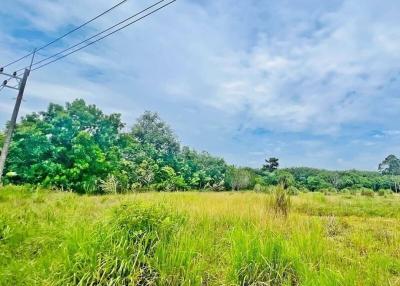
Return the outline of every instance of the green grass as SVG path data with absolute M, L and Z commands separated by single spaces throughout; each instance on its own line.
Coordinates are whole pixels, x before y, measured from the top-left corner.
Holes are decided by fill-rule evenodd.
M 291 197 L 291 207 L 287 217 L 275 213 L 269 195 L 250 192 L 230 193 L 152 193 L 100 196 L 81 196 L 70 193 L 31 190 L 21 187 L 7 187 L 0 190 L 0 285 L 232 285 L 400 285 L 400 197 L 396 195 L 370 197 L 358 195 L 307 193 Z

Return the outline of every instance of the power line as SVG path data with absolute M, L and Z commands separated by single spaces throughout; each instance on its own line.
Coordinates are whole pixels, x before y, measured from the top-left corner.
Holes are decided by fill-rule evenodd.
M 38 65 L 48 60 L 56 57 L 63 54 L 64 53 L 77 47 L 84 43 L 89 41 L 113 29 L 130 20 L 140 15 L 154 7 L 165 1 L 166 0 L 161 0 L 151 5 L 135 14 L 104 30 L 86 39 L 63 50 L 44 59 L 39 61 L 32 64 L 33 67 Z M 28 67 L 25 67 L 18 70 L 16 71 L 18 72 L 23 71 L 23 70 Z M 165 6 L 161 7 L 162 8 Z M 141 19 L 144 17 L 140 18 Z
M 112 7 L 93 18 L 89 20 L 77 27 L 63 35 L 50 42 L 43 46 L 35 50 L 39 51 L 46 48 L 51 45 L 57 42 L 71 34 L 80 29 L 84 27 L 113 10 L 128 1 L 129 0 L 123 0 Z M 3 66 L 3 68 L 7 67 L 19 62 L 24 59 L 34 54 L 34 52 L 32 52 L 28 54 Z
M 128 23 L 125 25 L 101 37 L 81 47 L 61 56 L 53 60 L 31 70 L 34 71 L 40 69 L 50 64 L 60 60 L 83 49 L 96 43 L 112 35 L 121 30 L 126 28 L 131 25 L 143 19 L 160 10 L 173 3 L 177 1 L 178 0 L 173 0 L 169 2 L 152 11 L 137 19 Z M 83 41 L 79 45 L 87 41 L 87 40 Z M 125 20 L 121 23 L 126 22 Z

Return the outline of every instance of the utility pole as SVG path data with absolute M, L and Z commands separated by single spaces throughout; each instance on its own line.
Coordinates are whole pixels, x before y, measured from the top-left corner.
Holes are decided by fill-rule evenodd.
M 9 79 L 16 79 L 18 82 L 18 88 L 7 85 L 8 81 L 6 80 L 4 81 L 2 86 L 5 87 L 18 90 L 18 95 L 15 104 L 10 123 L 9 124 L 2 150 L 1 149 L 0 162 L 0 187 L 3 183 L 3 174 L 7 157 L 13 134 L 15 129 L 19 111 L 24 94 L 25 89 L 26 85 L 30 72 L 36 51 L 34 51 L 31 61 L 30 67 L 25 69 L 22 78 L 19 77 L 15 71 L 12 75 L 3 72 L 3 68 L 0 69 L 0 75 L 5 75 L 9 77 Z

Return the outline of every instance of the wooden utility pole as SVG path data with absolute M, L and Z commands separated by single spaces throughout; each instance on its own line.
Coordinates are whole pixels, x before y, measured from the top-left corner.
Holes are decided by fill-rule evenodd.
M 1 151 L 0 160 L 0 186 L 2 185 L 3 181 L 2 179 L 6 160 L 8 153 L 13 134 L 15 128 L 18 115 L 20 107 L 22 101 L 27 80 L 30 73 L 30 69 L 25 69 L 23 76 L 20 82 L 18 90 L 18 94 L 12 115 L 11 120 L 9 124 L 5 140 Z M 5 82 L 4 86 L 8 83 L 6 82 Z M 14 75 L 14 78 L 16 78 L 16 75 Z

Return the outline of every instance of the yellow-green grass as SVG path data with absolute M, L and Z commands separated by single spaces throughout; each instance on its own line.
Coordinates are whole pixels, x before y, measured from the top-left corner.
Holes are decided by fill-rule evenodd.
M 268 195 L 251 192 L 202 193 L 198 192 L 176 193 L 148 193 L 104 196 L 80 196 L 75 194 L 45 191 L 30 191 L 22 187 L 6 187 L 0 190 L 0 285 L 400 285 L 400 197 L 396 195 L 368 197 L 336 194 L 306 193 L 291 197 L 291 209 L 287 218 L 275 214 Z

